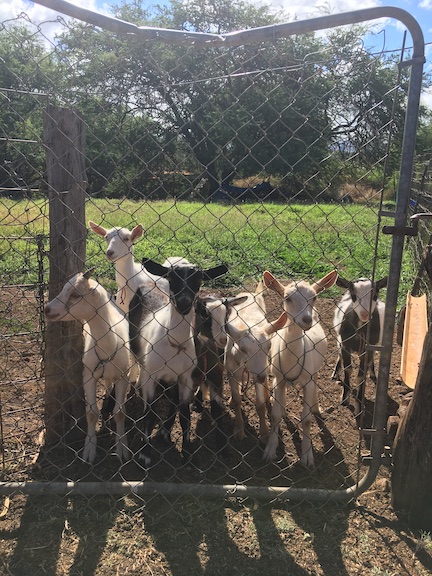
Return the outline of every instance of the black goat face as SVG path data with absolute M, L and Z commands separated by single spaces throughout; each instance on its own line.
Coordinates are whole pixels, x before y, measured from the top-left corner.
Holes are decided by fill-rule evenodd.
M 194 304 L 195 300 L 200 288 L 203 277 L 202 271 L 193 266 L 179 266 L 171 269 L 168 275 L 171 297 L 174 305 L 180 314 L 185 315 L 189 314 Z

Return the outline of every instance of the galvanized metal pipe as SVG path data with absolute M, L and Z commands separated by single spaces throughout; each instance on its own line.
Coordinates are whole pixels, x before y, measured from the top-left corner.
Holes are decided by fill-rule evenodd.
M 332 501 L 347 502 L 355 498 L 358 492 L 358 487 L 354 487 L 343 490 L 332 490 L 305 488 L 251 486 L 241 485 L 223 485 L 180 483 L 165 483 L 140 481 L 120 482 L 42 482 L 31 481 L 27 482 L 0 482 L 0 496 L 23 494 L 30 495 L 50 494 L 61 496 L 79 495 L 84 496 L 108 495 L 115 496 L 138 495 L 144 497 L 160 495 L 175 497 L 183 495 L 222 499 L 226 500 L 232 498 L 250 498 L 262 501 L 298 501 L 319 502 Z

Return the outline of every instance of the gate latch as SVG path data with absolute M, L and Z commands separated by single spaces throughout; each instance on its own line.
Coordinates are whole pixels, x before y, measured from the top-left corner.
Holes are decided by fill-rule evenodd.
M 419 220 L 427 220 L 432 219 L 432 213 L 418 213 L 411 216 L 412 226 L 408 227 L 384 226 L 382 229 L 383 234 L 399 235 L 408 236 L 416 236 L 418 232 Z

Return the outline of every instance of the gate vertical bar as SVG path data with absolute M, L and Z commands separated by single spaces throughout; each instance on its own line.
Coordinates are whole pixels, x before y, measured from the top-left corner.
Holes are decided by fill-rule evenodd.
M 389 277 L 387 292 L 383 339 L 382 343 L 383 347 L 380 357 L 376 401 L 373 426 L 377 433 L 372 439 L 371 448 L 371 455 L 375 464 L 373 468 L 378 470 L 383 445 L 383 441 L 386 424 L 386 415 L 388 384 L 398 295 L 404 244 L 413 171 L 419 108 L 422 83 L 423 68 L 425 60 L 423 35 L 420 28 L 413 35 L 414 48 L 411 61 L 405 64 L 411 65 L 411 72 L 403 140 L 398 191 L 393 232 L 392 248 L 390 258 Z

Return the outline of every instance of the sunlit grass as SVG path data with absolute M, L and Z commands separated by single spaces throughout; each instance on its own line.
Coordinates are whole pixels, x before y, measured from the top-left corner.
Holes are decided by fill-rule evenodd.
M 169 256 L 180 255 L 205 268 L 223 262 L 229 266 L 230 274 L 219 282 L 219 286 L 240 286 L 257 280 L 266 268 L 284 280 L 289 277 L 317 279 L 336 267 L 342 275 L 350 279 L 371 275 L 374 268 L 374 254 L 377 232 L 386 222 L 378 222 L 378 204 L 318 204 L 308 205 L 252 204 L 226 205 L 171 201 L 143 202 L 126 200 L 88 199 L 86 206 L 86 218 L 106 227 L 121 226 L 131 228 L 139 222 L 144 226 L 145 234 L 135 247 L 135 256 L 138 261 L 144 257 L 162 261 Z M 21 283 L 35 279 L 37 273 L 36 236 L 49 234 L 48 207 L 44 199 L 15 201 L 2 199 L 0 203 L 0 264 L 3 283 Z M 87 266 L 94 266 L 101 281 L 112 285 L 114 278 L 113 266 L 105 258 L 105 241 L 90 232 L 87 239 Z M 380 277 L 388 273 L 391 237 L 378 232 L 375 276 Z M 408 273 L 403 276 L 403 282 L 409 287 L 413 275 Z M 44 267 L 48 271 L 48 260 L 45 256 Z M 21 240 L 22 236 L 33 240 Z

